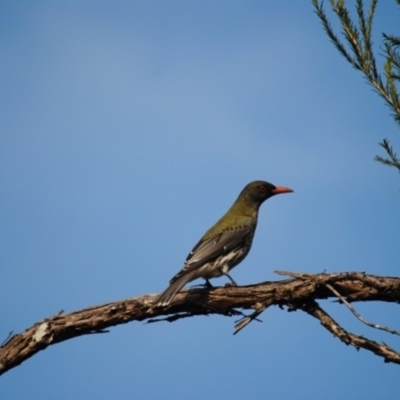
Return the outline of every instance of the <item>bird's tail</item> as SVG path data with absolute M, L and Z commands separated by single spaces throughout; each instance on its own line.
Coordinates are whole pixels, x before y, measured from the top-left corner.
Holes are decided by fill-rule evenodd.
M 156 301 L 154 306 L 159 307 L 169 305 L 176 295 L 185 285 L 187 283 L 195 279 L 196 271 L 192 271 L 181 276 L 176 279 L 172 279 L 170 285 L 159 297 Z

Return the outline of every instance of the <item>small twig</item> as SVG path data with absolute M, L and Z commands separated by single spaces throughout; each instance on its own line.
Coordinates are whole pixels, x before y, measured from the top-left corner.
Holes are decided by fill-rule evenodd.
M 49 320 L 55 320 L 62 315 L 63 315 L 65 311 L 62 308 L 61 310 L 57 312 L 57 313 L 52 316 L 47 319 Z
M 104 329 L 98 329 L 100 330 L 95 330 L 87 332 L 84 333 L 86 334 L 99 334 L 110 333 L 110 330 Z
M 366 325 L 373 328 L 391 333 L 392 334 L 399 335 L 400 337 L 400 331 L 399 331 L 383 326 L 368 321 L 359 314 L 355 309 L 333 286 L 329 284 L 326 284 L 326 287 L 340 299 L 349 309 L 356 318 Z
M 172 315 L 162 318 L 158 318 L 150 319 L 145 322 L 147 324 L 165 321 L 170 322 L 174 322 L 180 319 L 191 317 L 195 316 L 196 314 L 188 312 L 189 313 L 180 313 Z
M 14 336 L 14 331 L 10 331 L 4 341 L 1 343 L 0 348 L 4 347 Z
M 272 271 L 278 275 L 284 276 L 288 276 L 296 279 L 304 279 L 304 273 L 297 273 L 289 271 L 277 270 Z
M 257 318 L 264 310 L 260 310 L 262 311 L 256 311 L 251 314 L 248 316 L 244 317 L 236 322 L 234 327 L 235 329 L 233 335 L 235 335 L 238 333 L 245 327 L 253 321 L 262 322 L 264 322 L 263 321 Z
M 261 322 L 263 321 L 257 318 L 257 317 L 267 308 L 274 302 L 270 301 L 269 301 L 265 303 L 258 303 L 254 305 L 254 307 L 255 311 L 251 314 L 247 316 L 245 316 L 241 319 L 237 321 L 236 320 L 235 327 L 234 325 L 235 330 L 233 334 L 235 335 L 253 321 Z
M 297 273 L 289 271 L 277 270 L 272 271 L 278 275 L 284 276 L 288 276 L 295 279 L 306 280 L 310 279 L 315 277 L 315 274 L 307 273 Z M 320 274 L 325 274 L 327 270 L 323 270 Z

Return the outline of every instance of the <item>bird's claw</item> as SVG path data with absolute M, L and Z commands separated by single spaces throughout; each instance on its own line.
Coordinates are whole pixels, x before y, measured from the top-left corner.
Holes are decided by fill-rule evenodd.
M 206 281 L 206 282 L 202 284 L 198 284 L 191 287 L 195 288 L 200 287 L 198 288 L 210 289 L 215 287 L 208 281 Z

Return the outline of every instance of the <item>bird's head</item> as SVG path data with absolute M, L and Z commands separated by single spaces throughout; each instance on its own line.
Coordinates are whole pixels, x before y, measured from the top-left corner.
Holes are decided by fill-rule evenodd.
M 258 206 L 262 204 L 266 200 L 274 195 L 293 192 L 293 190 L 289 188 L 281 186 L 276 186 L 272 184 L 265 181 L 253 181 L 244 187 L 239 197 L 239 198 L 243 198 Z

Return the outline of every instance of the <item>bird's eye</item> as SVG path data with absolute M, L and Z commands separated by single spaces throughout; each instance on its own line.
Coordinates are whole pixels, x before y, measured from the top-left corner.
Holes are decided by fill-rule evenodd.
M 264 185 L 260 185 L 259 187 L 260 191 L 261 191 L 265 192 L 267 189 L 268 188 Z

